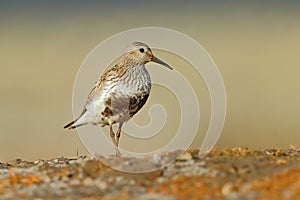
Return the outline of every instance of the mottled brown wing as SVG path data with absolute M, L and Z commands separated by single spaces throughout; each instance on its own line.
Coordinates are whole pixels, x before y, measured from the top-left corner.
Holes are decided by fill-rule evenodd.
M 98 91 L 101 89 L 101 85 L 102 85 L 104 81 L 105 80 L 101 77 L 94 85 L 87 98 L 87 100 L 86 104 L 90 102 Z
M 114 67 L 110 69 L 104 73 L 101 77 L 94 85 L 91 91 L 88 96 L 86 104 L 88 104 L 98 92 L 99 90 L 100 92 L 101 87 L 103 84 L 109 77 L 114 76 L 115 73 L 116 75 L 116 71 L 112 69 L 116 68 Z
M 77 127 L 79 126 L 74 126 L 74 124 L 80 117 L 84 115 L 86 111 L 87 111 L 86 106 L 94 97 L 101 88 L 101 87 L 106 80 L 108 76 L 113 75 L 115 70 L 109 69 L 109 70 L 105 72 L 103 76 L 95 83 L 90 93 L 89 94 L 85 105 L 84 108 L 78 118 L 76 119 L 64 126 L 64 128 L 67 128 L 72 129 Z
M 89 103 L 98 92 L 101 88 L 101 87 L 105 81 L 109 80 L 113 80 L 114 79 L 119 78 L 124 75 L 127 70 L 127 68 L 123 67 L 118 67 L 120 66 L 116 65 L 112 67 L 107 69 L 107 70 L 102 76 L 94 85 L 89 95 L 88 94 L 87 103 L 85 104 Z

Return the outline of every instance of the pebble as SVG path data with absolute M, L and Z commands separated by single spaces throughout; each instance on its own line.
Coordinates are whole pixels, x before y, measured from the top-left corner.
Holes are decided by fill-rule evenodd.
M 136 183 L 136 181 L 134 180 L 130 180 L 129 183 L 131 185 L 135 185 Z
M 0 177 L 1 179 L 6 178 L 10 176 L 7 169 L 0 169 Z
M 101 163 L 97 160 L 90 160 L 86 162 L 84 166 L 83 170 L 87 176 L 89 176 L 93 178 L 95 178 L 99 176 L 100 176 L 101 172 Z
M 192 158 L 192 157 L 191 153 L 187 152 L 183 153 L 185 154 L 180 155 L 177 159 L 178 161 L 182 161 L 191 160 Z
M 229 183 L 225 183 L 222 188 L 221 191 L 222 195 L 225 196 L 233 192 L 233 188 L 234 188 L 232 183 L 228 182 Z
M 158 177 L 157 180 L 157 182 L 161 184 L 162 183 L 165 181 L 165 178 L 161 177 Z
M 94 185 L 94 180 L 91 178 L 89 177 L 83 180 L 83 185 L 87 186 Z
M 107 183 L 103 181 L 97 180 L 96 183 L 95 183 L 98 188 L 102 190 L 106 190 L 108 187 Z
M 129 166 L 129 165 L 133 164 L 129 161 L 125 161 L 124 164 L 125 165 Z
M 81 181 L 80 183 L 80 180 L 76 179 L 73 179 L 69 181 L 69 184 L 72 186 L 76 186 L 80 185 Z
M 159 194 L 154 194 L 148 193 L 150 194 L 145 194 L 139 195 L 137 199 L 142 200 L 175 200 L 175 198 L 171 196 L 167 195 Z
M 122 182 L 123 178 L 124 180 L 123 176 L 118 176 L 115 178 L 116 182 L 120 183 L 118 182 Z
M 69 187 L 68 186 L 68 184 L 64 182 L 60 181 L 56 182 L 52 182 L 50 183 L 50 187 L 55 188 L 53 189 L 57 188 L 55 189 L 61 189 Z
M 161 155 L 156 153 L 157 154 L 153 154 L 152 158 L 152 162 L 157 165 L 159 165 L 162 159 Z

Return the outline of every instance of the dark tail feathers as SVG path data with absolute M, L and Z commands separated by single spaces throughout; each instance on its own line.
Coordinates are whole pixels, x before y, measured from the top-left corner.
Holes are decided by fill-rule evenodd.
M 85 108 L 77 119 L 71 122 L 64 126 L 64 129 L 68 128 L 69 129 L 74 129 L 78 127 L 87 124 L 85 123 L 86 124 L 81 124 L 74 126 L 73 125 L 86 111 L 86 110 Z
M 74 126 L 73 124 L 78 120 L 75 120 L 73 121 L 68 124 L 64 126 L 64 129 L 68 128 L 69 129 L 74 129 L 83 125 L 84 125 L 88 123 L 81 124 Z
M 73 129 L 77 127 L 75 126 L 71 126 L 77 121 L 75 120 L 71 122 L 64 126 L 64 129 L 68 128 L 69 129 Z

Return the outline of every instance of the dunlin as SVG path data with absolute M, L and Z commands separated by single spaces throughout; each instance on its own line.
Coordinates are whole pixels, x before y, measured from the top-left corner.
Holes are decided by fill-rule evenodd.
M 95 84 L 90 93 L 81 115 L 75 120 L 66 125 L 64 128 L 73 129 L 83 125 L 89 124 L 105 126 L 110 126 L 110 136 L 115 147 L 116 156 L 120 156 L 121 154 L 118 148 L 121 131 L 123 124 L 134 116 L 143 106 L 147 101 L 151 88 L 151 79 L 149 73 L 145 67 L 145 64 L 151 61 L 162 65 L 172 70 L 173 68 L 153 55 L 152 51 L 146 44 L 139 42 L 134 42 L 128 47 L 120 58 L 117 64 L 106 72 Z M 118 128 L 115 135 L 113 128 L 113 124 L 118 124 Z

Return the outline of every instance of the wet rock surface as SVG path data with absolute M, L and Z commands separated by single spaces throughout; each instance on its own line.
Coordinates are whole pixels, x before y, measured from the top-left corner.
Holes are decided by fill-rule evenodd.
M 292 146 L 283 150 L 277 149 L 255 150 L 243 147 L 222 149 L 214 149 L 206 158 L 199 158 L 197 149 L 189 149 L 168 166 L 162 167 L 164 162 L 168 162 L 177 155 L 179 151 L 175 151 L 142 159 L 121 157 L 105 158 L 117 168 L 124 170 L 133 169 L 137 171 L 155 166 L 157 170 L 145 173 L 129 173 L 118 171 L 106 166 L 101 162 L 89 156 L 78 156 L 70 158 L 60 158 L 48 160 L 39 160 L 31 162 L 18 159 L 8 162 L 0 162 L 0 199 L 139 199 L 144 200 L 203 199 L 207 200 L 214 199 L 300 199 L 300 150 Z

